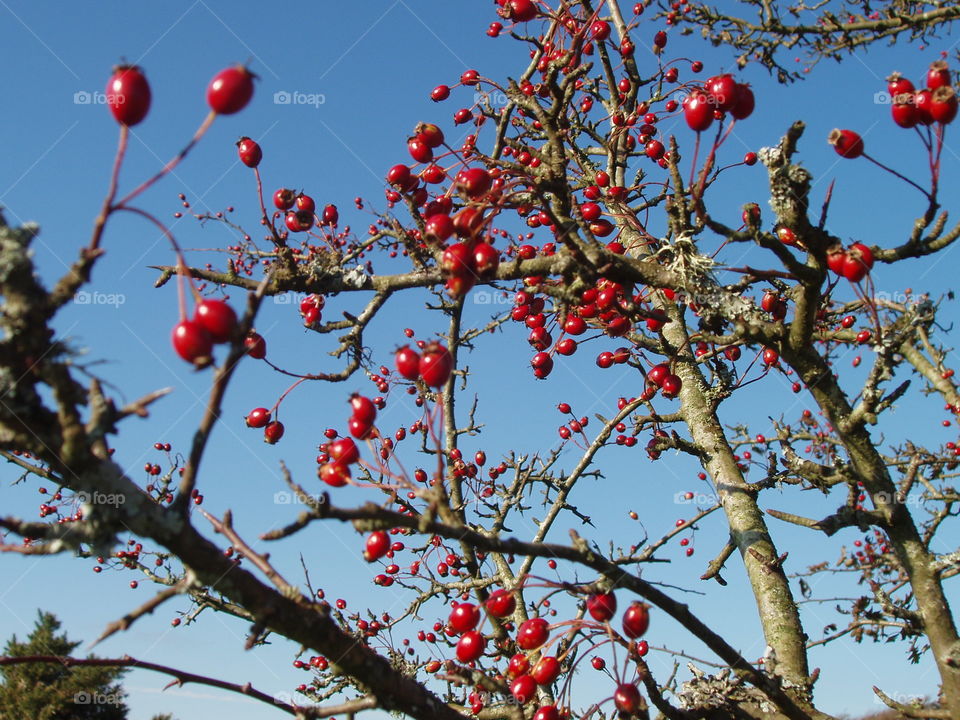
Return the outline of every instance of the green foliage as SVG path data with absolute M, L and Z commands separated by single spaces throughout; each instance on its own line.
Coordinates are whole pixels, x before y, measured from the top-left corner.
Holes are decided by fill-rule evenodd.
M 31 663 L 0 667 L 0 717 L 4 720 L 126 720 L 128 711 L 124 701 L 125 694 L 119 681 L 126 671 L 122 668 L 87 666 L 68 667 L 58 663 Z M 5 645 L 2 655 L 19 657 L 37 655 L 63 657 L 70 656 L 81 643 L 68 640 L 66 633 L 58 634 L 61 624 L 52 614 L 38 611 L 38 617 L 34 628 L 25 642 L 20 642 L 15 635 Z M 153 720 L 170 720 L 166 717 Z

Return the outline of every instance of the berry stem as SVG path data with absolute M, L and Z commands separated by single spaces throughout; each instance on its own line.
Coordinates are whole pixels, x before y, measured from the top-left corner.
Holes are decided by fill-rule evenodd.
M 170 173 L 187 155 L 209 129 L 217 115 L 212 110 L 206 117 L 186 146 L 175 156 L 165 164 L 161 170 L 125 196 L 113 207 L 121 207 L 153 185 L 164 176 Z
M 931 201 L 933 201 L 933 195 L 915 182 L 911 180 L 897 171 L 882 163 L 865 152 L 861 156 L 869 161 L 919 190 L 922 193 Z M 933 171 L 933 166 L 931 168 Z
M 100 213 L 96 219 L 90 244 L 88 250 L 94 251 L 98 249 L 107 220 L 113 209 L 113 202 L 117 192 L 119 173 L 125 154 L 128 143 L 129 129 L 126 124 L 121 124 L 117 150 L 115 156 L 109 186 Z

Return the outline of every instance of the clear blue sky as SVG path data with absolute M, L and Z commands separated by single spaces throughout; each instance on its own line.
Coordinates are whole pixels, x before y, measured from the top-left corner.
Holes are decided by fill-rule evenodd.
M 205 115 L 204 89 L 212 74 L 231 63 L 248 60 L 260 79 L 254 100 L 242 114 L 220 119 L 185 164 L 146 195 L 141 205 L 169 221 L 184 248 L 214 248 L 234 241 L 221 225 L 172 220 L 183 191 L 199 213 L 236 206 L 235 220 L 255 231 L 258 217 L 251 174 L 237 162 L 233 144 L 242 134 L 263 144 L 265 189 L 302 187 L 319 202 L 338 204 L 342 221 L 364 232 L 370 217 L 352 209 L 355 195 L 382 208 L 382 176 L 392 164 L 408 161 L 403 142 L 418 121 L 434 121 L 456 140 L 452 111 L 473 102 L 473 92 L 460 88 L 445 104 L 432 104 L 428 92 L 472 66 L 494 79 L 516 74 L 527 52 L 517 43 L 485 37 L 494 5 L 433 0 L 302 4 L 283 12 L 250 2 L 133 3 L 57 4 L 8 0 L 0 5 L 0 59 L 7 110 L 0 117 L 4 161 L 0 167 L 0 199 L 9 222 L 38 221 L 43 230 L 35 245 L 37 264 L 46 280 L 56 279 L 86 241 L 107 182 L 118 131 L 105 106 L 96 102 L 113 65 L 123 60 L 144 66 L 154 93 L 150 115 L 133 133 L 121 187 L 131 188 L 181 147 Z M 755 87 L 758 108 L 723 149 L 727 163 L 778 139 L 790 122 L 802 118 L 810 126 L 801 146 L 804 163 L 816 176 L 815 198 L 837 178 L 830 229 L 845 239 L 891 244 L 902 240 L 920 207 L 918 193 L 861 162 L 840 162 L 823 140 L 832 127 L 853 127 L 863 132 L 869 151 L 922 178 L 922 152 L 913 135 L 895 128 L 873 96 L 894 68 L 917 80 L 936 52 L 893 48 L 814 69 L 809 82 L 785 88 L 772 84 L 758 67 L 738 74 Z M 194 374 L 174 356 L 167 337 L 178 316 L 174 285 L 155 291 L 149 265 L 173 262 L 171 252 L 155 229 L 133 218 L 113 219 L 104 240 L 107 251 L 90 288 L 102 301 L 72 307 L 58 318 L 58 328 L 128 400 L 165 385 L 176 388 L 147 421 L 126 422 L 117 455 L 137 479 L 145 462 L 163 462 L 151 444 L 163 440 L 184 451 L 202 411 L 209 374 Z M 348 392 L 371 387 L 358 378 L 338 387 L 310 386 L 291 396 L 282 409 L 288 436 L 273 448 L 241 422 L 250 407 L 272 404 L 288 383 L 261 364 L 247 363 L 238 374 L 206 460 L 200 486 L 210 512 L 233 509 L 237 527 L 250 539 L 291 519 L 295 509 L 274 502 L 281 458 L 310 486 L 315 446 L 325 426 L 342 426 Z M 579 414 L 609 413 L 618 396 L 638 394 L 636 374 L 598 371 L 591 363 L 600 346 L 586 348 L 539 384 L 530 377 L 524 331 L 512 326 L 506 334 L 484 340 L 470 359 L 484 430 L 476 445 L 495 459 L 512 447 L 529 452 L 556 442 L 556 402 L 568 400 Z M 255 685 L 269 692 L 288 692 L 307 677 L 290 667 L 297 649 L 282 641 L 252 653 L 243 652 L 244 624 L 208 612 L 193 628 L 172 630 L 169 620 L 186 604 L 173 602 L 97 649 L 101 655 L 129 655 Z M 54 611 L 74 637 L 90 640 L 111 620 L 148 598 L 149 584 L 129 590 L 130 573 L 92 574 L 90 562 L 0 556 L 0 638 L 28 633 L 36 607 Z M 585 482 L 573 499 L 588 514 L 607 517 L 594 538 L 636 536 L 625 509 L 636 509 L 651 536 L 657 537 L 691 509 L 672 504 L 676 491 L 696 489 L 695 470 L 678 457 L 649 463 L 640 449 L 613 448 L 601 459 L 607 480 Z M 933 693 L 936 676 L 927 657 L 919 666 L 906 666 L 903 648 L 842 642 L 813 652 L 810 663 L 823 668 L 817 699 L 831 712 L 876 710 L 869 687 L 875 683 L 898 697 Z M 671 564 L 650 567 L 645 577 L 708 593 L 685 598 L 749 657 L 762 655 L 752 602 L 736 561 L 729 563 L 729 587 L 703 586 L 697 578 L 723 541 L 723 522 L 718 518 L 704 523 L 690 561 L 674 546 Z M 288 578 L 298 579 L 301 553 L 315 584 L 359 607 L 372 595 L 374 610 L 397 612 L 409 599 L 399 591 L 370 588 L 371 570 L 359 557 L 360 540 L 348 527 L 318 525 L 273 551 Z M 197 720 L 227 708 L 235 720 L 267 717 L 267 710 L 241 698 L 198 686 L 161 693 L 165 678 L 137 671 L 126 681 L 133 720 L 168 710 L 181 720 Z M 303 334 L 294 306 L 271 303 L 258 321 L 273 356 L 294 371 L 320 372 L 338 367 L 327 354 L 329 339 Z M 745 391 L 725 419 L 750 421 L 754 432 L 768 431 L 770 414 L 795 419 L 808 400 L 788 394 L 784 380 L 772 378 Z M 409 324 L 424 338 L 443 326 L 422 308 L 424 296 L 412 294 L 387 309 L 367 341 L 384 364 Z M 878 289 L 893 293 L 911 284 L 939 295 L 949 287 L 953 248 L 936 263 L 874 271 Z M 759 167 L 739 170 L 716 190 L 716 215 L 734 225 L 744 201 L 766 202 L 764 175 Z M 942 429 L 936 399 L 906 401 L 882 429 L 892 442 L 907 428 L 923 427 L 925 438 L 954 439 L 953 429 Z M 781 549 L 791 551 L 792 570 L 837 556 L 837 548 L 818 537 L 775 525 Z M 36 513 L 35 481 L 11 488 L 17 472 L 4 470 L 0 494 L 3 512 Z M 672 36 L 667 57 L 695 54 L 709 69 L 731 68 L 731 56 Z M 675 626 L 656 617 L 650 640 L 704 656 L 708 653 Z M 828 514 L 833 504 L 787 492 L 766 499 L 767 506 Z M 415 408 L 399 400 L 381 416 L 388 427 L 413 422 Z M 838 618 L 826 606 L 804 608 L 811 634 Z M 957 179 L 957 154 L 952 146 L 944 154 L 945 186 Z M 277 104 L 275 92 L 313 98 L 313 104 Z M 332 300 L 329 315 L 358 306 L 352 298 Z M 361 490 L 344 490 L 345 503 L 368 499 Z M 654 654 L 654 670 L 668 672 L 670 658 Z M 491 308 L 475 303 L 470 316 L 481 320 Z M 188 256 L 195 264 L 220 259 L 197 252 Z M 645 27 L 636 41 L 642 47 L 655 30 Z M 680 123 L 676 133 L 689 147 L 690 133 Z

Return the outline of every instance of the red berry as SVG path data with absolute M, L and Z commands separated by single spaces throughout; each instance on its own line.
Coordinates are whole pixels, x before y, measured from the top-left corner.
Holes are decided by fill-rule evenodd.
M 212 360 L 211 356 L 213 341 L 206 329 L 196 321 L 183 320 L 174 327 L 172 334 L 172 340 L 174 348 L 178 355 L 185 360 L 192 363 L 198 367 L 203 367 L 209 364 Z
M 295 207 L 297 211 L 312 215 L 315 213 L 316 207 L 315 201 L 308 195 L 301 193 L 295 197 Z
M 446 85 L 438 85 L 431 93 L 431 99 L 435 102 L 439 102 L 444 100 L 448 98 L 450 93 L 450 88 Z
M 529 658 L 523 653 L 517 653 L 511 657 L 508 663 L 507 671 L 509 676 L 514 677 L 521 675 L 526 674 L 529 669 Z
M 661 390 L 663 397 L 668 398 L 676 397 L 679 393 L 682 386 L 682 381 L 680 377 L 674 374 L 670 374 L 665 377 L 661 386 Z
M 204 299 L 198 303 L 195 309 L 194 321 L 205 329 L 214 343 L 223 343 L 229 341 L 237 326 L 236 312 L 224 301 L 215 299 Z
M 606 622 L 614 616 L 617 606 L 616 596 L 612 593 L 594 593 L 588 597 L 586 605 L 588 611 L 591 617 L 599 622 Z
M 450 627 L 460 634 L 467 632 L 476 628 L 480 620 L 481 616 L 479 608 L 471 603 L 465 602 L 457 605 L 451 612 L 448 621 Z
M 894 97 L 902 94 L 914 92 L 915 88 L 914 84 L 908 79 L 903 77 L 899 72 L 895 72 L 886 78 L 888 91 L 890 95 Z
M 348 437 L 344 437 L 337 440 L 330 444 L 328 452 L 332 459 L 342 464 L 347 465 L 355 463 L 359 460 L 359 450 L 353 439 Z
M 909 129 L 915 126 L 919 121 L 919 114 L 915 102 L 914 95 L 905 93 L 895 96 L 891 105 L 891 112 L 894 122 L 900 127 Z
M 931 110 L 932 100 L 932 91 L 928 89 L 924 89 L 914 93 L 914 103 L 916 110 L 917 118 L 918 122 L 924 125 L 931 125 L 934 121 Z
M 755 108 L 755 97 L 753 92 L 748 84 L 742 84 L 738 83 L 736 92 L 737 96 L 736 102 L 730 110 L 731 115 L 738 120 L 743 120 L 750 116 Z
M 358 394 L 353 394 L 350 398 L 350 402 L 352 414 L 352 418 L 368 425 L 372 425 L 376 418 L 377 410 L 373 402 L 368 398 Z
M 488 613 L 495 617 L 502 618 L 513 614 L 516 607 L 516 600 L 514 595 L 508 591 L 501 588 L 491 593 L 485 603 L 485 607 Z
M 284 425 L 278 421 L 272 421 L 265 426 L 264 431 L 264 441 L 269 444 L 276 444 L 282 437 L 284 433 Z
M 707 130 L 713 122 L 714 116 L 709 95 L 705 92 L 701 90 L 694 90 L 691 94 L 686 97 L 683 102 L 683 107 L 684 117 L 689 127 L 696 132 L 701 132 Z
M 408 139 L 407 146 L 409 153 L 414 160 L 420 163 L 425 163 L 430 162 L 433 158 L 433 151 L 429 145 L 417 136 Z
M 444 140 L 444 136 L 442 131 L 437 125 L 430 123 L 420 123 L 416 130 L 418 138 L 430 148 L 436 148 L 443 144 Z
M 252 332 L 245 338 L 244 343 L 248 355 L 255 359 L 263 359 L 266 354 L 266 344 L 264 338 L 256 332 Z
M 287 210 L 293 207 L 296 200 L 296 195 L 292 190 L 285 188 L 280 188 L 273 194 L 273 203 L 276 208 L 282 210 Z
M 536 378 L 543 379 L 549 375 L 553 368 L 554 362 L 551 356 L 545 352 L 537 352 L 530 361 Z
M 506 18 L 515 22 L 527 22 L 533 19 L 537 16 L 537 10 L 532 0 L 506 0 L 501 10 L 498 11 L 502 17 Z
M 458 660 L 463 663 L 467 663 L 478 659 L 482 655 L 485 648 L 486 640 L 482 634 L 475 630 L 473 630 L 464 634 L 457 643 L 456 650 L 456 655 Z
M 854 243 L 846 254 L 841 274 L 847 279 L 852 282 L 860 282 L 872 268 L 873 264 L 873 254 L 869 247 L 860 243 Z
M 320 466 L 318 470 L 318 475 L 322 481 L 331 486 L 336 487 L 342 487 L 346 485 L 350 478 L 350 472 L 349 467 L 337 462 L 330 462 Z
M 729 111 L 736 105 L 739 99 L 738 92 L 738 85 L 731 74 L 723 74 L 708 78 L 705 84 L 706 89 L 715 105 L 716 108 L 724 112 Z
M 405 345 L 398 350 L 395 356 L 395 362 L 397 369 L 401 376 L 408 380 L 415 381 L 419 376 L 419 371 L 420 355 L 409 346 Z
M 958 110 L 958 100 L 955 92 L 953 88 L 949 86 L 944 86 L 935 89 L 932 94 L 930 106 L 930 114 L 935 121 L 943 125 L 949 124 L 956 118 Z
M 270 422 L 271 414 L 266 408 L 259 407 L 254 409 L 246 416 L 245 421 L 247 426 L 253 428 L 263 428 Z
M 533 716 L 532 720 L 561 720 L 560 713 L 554 705 L 545 705 L 537 709 Z
M 524 650 L 534 650 L 540 647 L 546 642 L 549 637 L 549 624 L 544 618 L 531 618 L 521 624 L 517 632 L 516 641 L 517 646 Z
M 515 678 L 510 685 L 510 691 L 519 704 L 524 704 L 532 699 L 536 696 L 537 683 L 531 675 L 527 674 L 523 674 Z
M 366 541 L 363 556 L 367 562 L 373 562 L 385 556 L 390 548 L 390 542 L 389 537 L 386 532 L 382 530 L 371 532 Z
M 445 384 L 452 371 L 453 363 L 452 357 L 446 347 L 435 342 L 427 345 L 423 350 L 419 364 L 419 373 L 424 383 L 431 387 L 439 387 Z
M 550 685 L 556 680 L 560 673 L 561 667 L 560 663 L 556 657 L 552 656 L 543 656 L 535 665 L 530 674 L 538 685 Z
M 500 254 L 498 250 L 488 243 L 482 242 L 478 242 L 473 249 L 473 266 L 476 273 L 481 280 L 487 280 L 494 277 L 498 268 L 500 260 Z
M 635 685 L 631 683 L 623 683 L 618 685 L 614 694 L 614 702 L 617 709 L 621 712 L 627 715 L 633 715 L 637 713 L 641 705 L 641 696 L 639 691 Z
M 632 639 L 640 638 L 647 631 L 649 624 L 649 615 L 648 606 L 640 602 L 633 602 L 624 613 L 622 624 L 623 631 L 626 636 Z
M 248 137 L 244 136 L 237 143 L 239 158 L 244 165 L 251 168 L 256 168 L 262 160 L 262 150 L 258 143 Z
M 227 115 L 237 113 L 247 105 L 252 97 L 254 88 L 253 83 L 254 75 L 244 66 L 238 65 L 223 70 L 213 77 L 207 89 L 207 101 L 213 111 L 219 114 Z
M 931 64 L 927 73 L 926 82 L 926 86 L 931 90 L 935 90 L 941 87 L 950 87 L 951 83 L 950 73 L 947 62 L 941 59 L 935 61 Z
M 859 157 L 863 154 L 864 147 L 862 138 L 859 134 L 851 130 L 845 129 L 834 129 L 828 137 L 828 142 L 833 145 L 836 152 L 844 158 L 853 159 Z
M 492 179 L 488 171 L 483 168 L 478 167 L 474 167 L 459 172 L 456 179 L 458 187 L 464 191 L 468 196 L 475 199 L 480 197 L 487 193 L 492 185 Z
M 590 26 L 590 37 L 595 42 L 601 42 L 607 39 L 610 34 L 610 25 L 605 21 L 601 20 L 597 20 Z
M 424 229 L 424 233 L 427 238 L 437 243 L 441 243 L 447 240 L 454 232 L 454 223 L 448 214 L 438 213 L 429 216 L 425 222 Z
M 337 225 L 339 218 L 338 208 L 333 204 L 329 204 L 324 207 L 321 218 L 323 225 L 333 226 Z
M 148 83 L 141 69 L 136 66 L 120 66 L 115 68 L 113 73 L 108 81 L 106 89 L 106 98 L 108 106 L 115 120 L 123 125 L 132 126 L 137 124 L 143 120 L 147 114 L 151 101 L 151 91 Z
M 314 217 L 313 213 L 292 210 L 286 213 L 285 220 L 286 227 L 292 232 L 304 232 L 309 230 L 313 227 L 314 221 Z

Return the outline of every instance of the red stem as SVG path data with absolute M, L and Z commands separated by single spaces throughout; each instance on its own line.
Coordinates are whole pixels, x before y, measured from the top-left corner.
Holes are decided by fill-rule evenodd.
M 117 207 L 123 206 L 131 200 L 146 190 L 175 168 L 187 155 L 203 136 L 212 124 L 217 115 L 213 110 L 206 117 L 189 142 L 180 152 L 164 165 L 162 169 L 153 176 L 125 196 L 117 203 Z

